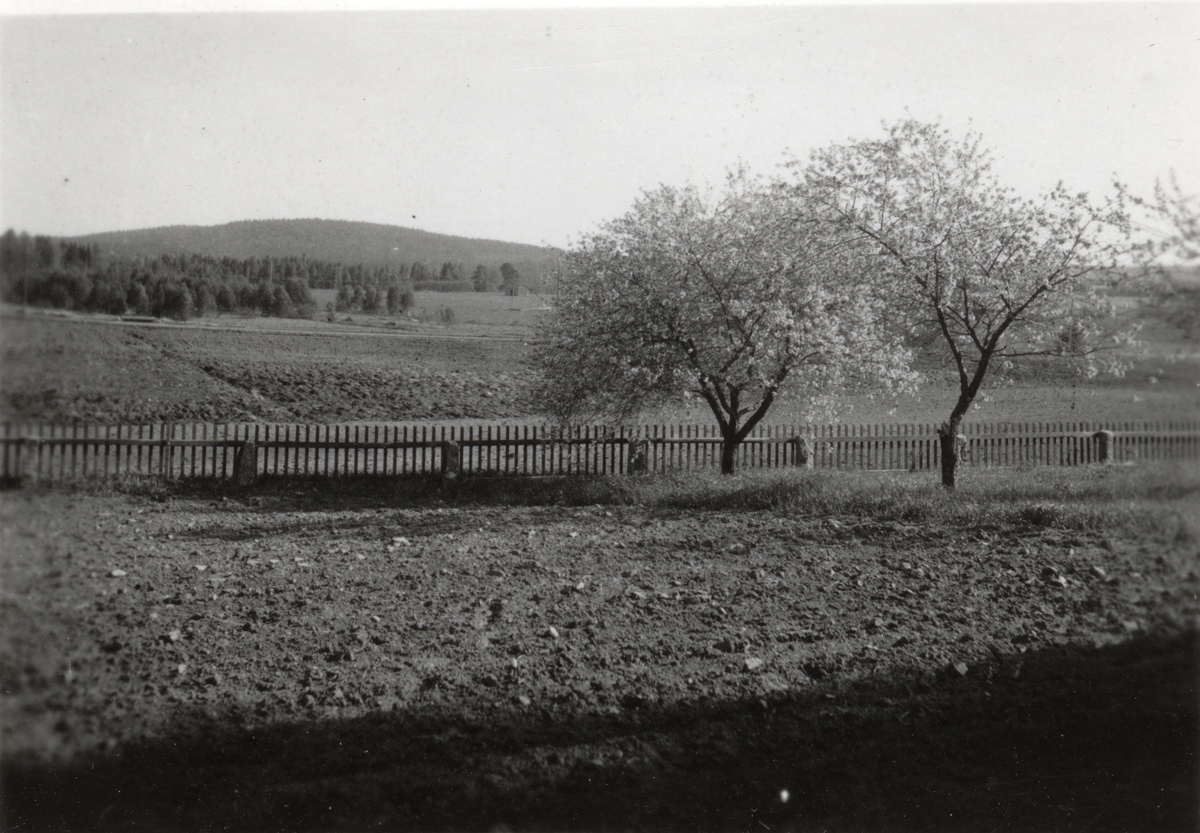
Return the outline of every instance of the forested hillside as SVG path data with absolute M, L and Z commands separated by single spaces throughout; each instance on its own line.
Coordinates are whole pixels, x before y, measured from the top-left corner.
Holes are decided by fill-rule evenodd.
M 337 310 L 397 314 L 412 305 L 412 275 L 425 275 L 429 270 L 418 264 L 410 266 L 348 266 L 294 256 L 237 259 L 194 254 L 123 257 L 101 254 L 96 243 L 88 246 L 41 236 L 18 235 L 10 230 L 0 237 L 0 294 L 6 302 L 90 312 L 148 315 L 178 319 L 222 313 L 256 314 L 284 317 L 310 317 L 317 309 L 309 290 L 312 285 L 337 289 Z M 480 269 L 499 280 L 508 263 L 497 270 Z M 488 291 L 496 286 L 484 281 L 478 291 Z M 452 274 L 456 271 L 445 264 L 442 273 Z
M 223 313 L 310 317 L 317 309 L 310 288 L 337 290 L 329 311 L 397 314 L 411 306 L 414 290 L 518 293 L 521 288 L 542 289 L 556 264 L 556 252 L 529 246 L 449 237 L 393 227 L 321 221 L 240 222 L 213 228 L 182 227 L 61 239 L 9 230 L 0 237 L 0 295 L 6 302 L 112 314 L 132 313 L 181 319 Z M 395 242 L 390 256 L 379 255 L 386 242 Z M 525 261 L 515 256 L 532 253 L 539 259 Z M 507 253 L 515 257 L 495 261 Z
M 109 232 L 70 238 L 71 242 L 89 247 L 96 246 L 101 255 L 118 259 L 191 253 L 220 258 L 299 258 L 343 264 L 362 264 L 368 267 L 396 267 L 425 263 L 437 278 L 444 263 L 456 264 L 466 281 L 478 265 L 497 270 L 503 263 L 510 263 L 521 276 L 522 285 L 537 288 L 558 259 L 558 250 L 523 244 L 465 238 L 388 225 L 332 220 L 305 219 L 293 220 L 242 221 L 215 226 L 176 226 L 130 231 Z

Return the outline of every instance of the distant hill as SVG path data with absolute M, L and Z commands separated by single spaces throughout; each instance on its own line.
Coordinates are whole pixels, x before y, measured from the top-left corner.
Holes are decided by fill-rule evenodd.
M 532 271 L 552 267 L 560 251 L 532 245 L 451 236 L 398 226 L 346 221 L 303 219 L 241 221 L 215 226 L 173 226 L 139 230 L 100 233 L 71 238 L 75 242 L 98 245 L 103 254 L 122 258 L 187 253 L 233 258 L 305 256 L 322 261 L 378 266 L 422 262 L 436 269 L 446 262 L 465 265 L 469 270 L 479 264 L 496 267 L 508 261 L 524 275 Z

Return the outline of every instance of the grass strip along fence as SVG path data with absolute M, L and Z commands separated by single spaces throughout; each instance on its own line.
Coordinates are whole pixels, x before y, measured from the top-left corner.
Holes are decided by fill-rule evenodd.
M 597 426 L 491 425 L 469 426 L 208 424 L 168 424 L 125 426 L 3 424 L 1 474 L 7 479 L 66 480 L 89 477 L 154 476 L 165 478 L 230 478 L 247 483 L 260 476 L 391 476 L 415 474 L 605 475 L 719 468 L 721 441 L 714 425 L 662 425 L 615 429 Z M 1140 461 L 1200 459 L 1200 421 L 1183 422 L 1065 423 L 978 423 L 966 425 L 960 437 L 962 465 L 977 467 L 1063 466 Z M 736 462 L 739 468 L 811 467 L 842 470 L 911 471 L 936 470 L 940 462 L 935 425 L 840 425 L 760 426 L 740 445 Z

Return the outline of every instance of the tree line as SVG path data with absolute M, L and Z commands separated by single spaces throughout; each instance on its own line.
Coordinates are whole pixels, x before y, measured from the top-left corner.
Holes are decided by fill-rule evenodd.
M 215 226 L 173 226 L 87 235 L 70 238 L 77 243 L 97 243 L 105 254 L 121 258 L 145 257 L 186 252 L 222 257 L 245 258 L 305 254 L 311 260 L 336 264 L 380 266 L 419 262 L 429 266 L 436 280 L 443 262 L 456 263 L 463 279 L 470 279 L 476 263 L 496 268 L 506 261 L 519 270 L 526 285 L 537 290 L 545 270 L 557 261 L 558 252 L 547 247 L 459 237 L 396 226 L 350 221 L 294 219 L 239 221 Z M 322 287 L 313 280 L 312 288 L 332 288 L 332 284 Z
M 462 264 L 444 263 L 439 271 L 424 263 L 381 266 L 348 265 L 297 257 L 238 258 L 191 254 L 130 258 L 105 257 L 98 246 L 9 230 L 0 237 L 0 272 L 3 276 L 3 297 L 7 302 L 89 312 L 148 315 L 182 320 L 221 313 L 250 314 L 283 317 L 311 317 L 318 307 L 309 289 L 335 289 L 337 311 L 400 314 L 413 306 L 413 290 L 516 292 L 521 277 L 508 262 L 498 268 L 480 265 L 466 278 Z

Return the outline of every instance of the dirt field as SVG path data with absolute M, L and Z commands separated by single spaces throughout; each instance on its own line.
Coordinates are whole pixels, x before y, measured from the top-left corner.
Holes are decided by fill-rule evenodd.
M 76 419 L 113 424 L 169 421 L 376 422 L 537 419 L 539 406 L 530 394 L 529 328 L 492 323 L 435 326 L 369 316 L 339 316 L 337 323 L 274 319 L 209 318 L 183 326 L 142 326 L 95 319 L 42 316 L 16 319 L 11 308 L 0 324 L 0 420 L 69 422 Z M 1188 420 L 1200 412 L 1200 356 L 1193 345 L 1157 334 L 1124 378 L 1085 379 L 1059 367 L 1027 373 L 1013 384 L 985 389 L 969 418 L 983 421 Z M 940 423 L 948 414 L 956 395 L 938 375 L 917 395 L 883 400 L 847 391 L 835 417 L 846 423 Z M 709 424 L 713 416 L 701 405 L 681 406 L 644 416 L 647 422 Z M 799 408 L 782 401 L 767 417 L 768 424 L 803 422 Z M 459 296 L 432 299 L 453 305 Z M 538 299 L 518 298 L 520 305 L 535 303 Z
M 456 330 L 452 337 L 436 328 L 422 328 L 413 334 L 304 322 L 305 331 L 295 331 L 300 322 L 248 321 L 244 329 L 218 329 L 209 325 L 148 327 L 77 319 L 5 319 L 0 333 L 3 349 L 0 419 L 67 422 L 76 419 L 94 422 L 227 421 L 328 422 L 512 417 L 527 412 L 525 389 L 531 374 L 522 364 L 529 348 L 520 339 L 473 336 L 470 330 Z
M 128 484 L 0 492 L 0 739 L 5 830 L 364 830 L 1043 830 L 1047 831 L 1196 830 L 1198 818 L 1197 616 L 1200 612 L 1200 473 L 1116 469 L 964 472 L 957 495 L 943 496 L 930 475 L 750 474 L 682 484 L 666 479 L 263 482 L 246 492 L 212 484 Z M 357 422 L 528 419 L 527 331 L 501 323 L 434 326 L 368 321 L 207 320 L 186 326 L 141 326 L 49 316 L 1 321 L 0 420 Z M 1144 355 L 1127 378 L 1087 383 L 1055 372 L 988 393 L 979 420 L 1192 419 L 1200 408 L 1200 362 L 1177 344 Z M 848 394 L 841 418 L 850 422 L 940 421 L 951 394 L 934 386 L 915 399 L 886 403 Z M 707 412 L 672 410 L 649 418 L 707 423 Z M 769 422 L 796 418 L 781 406 Z
M 741 510 L 659 503 L 579 505 L 589 494 L 547 482 L 525 489 L 501 483 L 262 484 L 253 491 L 8 492 L 0 496 L 4 830 L 400 829 L 1039 830 L 1051 831 L 1194 830 L 1197 824 L 1196 622 L 1200 576 L 1196 473 L 1144 500 L 1087 504 L 1086 495 L 1145 472 L 1032 472 L 998 490 L 983 474 L 966 479 L 951 515 L 980 521 L 939 521 L 902 506 L 911 480 L 889 479 L 901 508 L 862 510 L 882 486 L 802 474 L 768 487 L 798 495 L 841 482 L 850 497 L 756 507 L 751 479 L 731 493 Z

